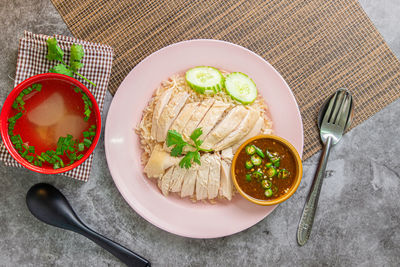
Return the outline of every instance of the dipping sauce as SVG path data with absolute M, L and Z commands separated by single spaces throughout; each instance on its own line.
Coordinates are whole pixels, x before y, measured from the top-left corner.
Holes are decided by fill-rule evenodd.
M 261 200 L 273 200 L 287 193 L 294 184 L 297 172 L 295 159 L 290 150 L 282 143 L 276 140 L 265 138 L 254 140 L 248 144 L 240 151 L 236 160 L 235 170 L 236 179 L 239 186 L 248 196 Z
M 93 104 L 85 93 L 77 87 L 65 81 L 57 79 L 52 79 L 36 83 L 23 90 L 14 101 L 8 119 L 8 132 L 12 143 L 14 147 L 22 157 L 35 166 L 46 167 L 57 169 L 70 165 L 83 157 L 92 143 L 96 132 L 96 119 L 92 111 Z

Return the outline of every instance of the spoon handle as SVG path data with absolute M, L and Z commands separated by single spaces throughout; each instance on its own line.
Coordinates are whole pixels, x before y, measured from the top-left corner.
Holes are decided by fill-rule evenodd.
M 322 153 L 316 173 L 309 193 L 307 197 L 306 201 L 300 221 L 297 233 L 297 240 L 299 245 L 302 246 L 306 243 L 310 236 L 311 231 L 317 207 L 323 179 L 325 174 L 326 167 L 332 142 L 332 138 L 328 137 L 324 146 Z
M 145 259 L 139 255 L 135 253 L 121 245 L 109 239 L 94 231 L 85 225 L 83 224 L 75 231 L 85 236 L 112 254 L 119 259 L 128 266 L 133 266 L 137 267 L 141 266 L 145 267 L 149 267 L 151 266 L 150 262 Z

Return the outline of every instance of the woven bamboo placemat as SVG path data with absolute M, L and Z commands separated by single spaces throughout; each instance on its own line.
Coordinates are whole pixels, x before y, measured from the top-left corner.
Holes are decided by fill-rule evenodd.
M 300 108 L 304 125 L 305 144 L 303 158 L 307 158 L 320 149 L 320 144 L 316 122 L 317 113 L 325 98 L 341 86 L 352 90 L 356 106 L 353 127 L 357 125 L 399 97 L 400 64 L 388 47 L 359 4 L 356 0 L 329 1 L 323 0 L 288 0 L 274 1 L 252 0 L 226 1 L 219 0 L 169 1 L 84 0 L 51 0 L 76 38 L 108 44 L 114 48 L 115 58 L 109 89 L 111 93 L 115 93 L 119 85 L 132 68 L 144 58 L 153 52 L 167 45 L 183 40 L 205 38 L 225 40 L 246 47 L 262 56 L 278 70 L 294 92 Z

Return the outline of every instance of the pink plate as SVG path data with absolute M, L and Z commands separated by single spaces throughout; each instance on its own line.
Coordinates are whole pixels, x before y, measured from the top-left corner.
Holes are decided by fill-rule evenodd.
M 216 204 L 194 203 L 187 199 L 181 199 L 175 196 L 164 197 L 157 188 L 156 183 L 143 175 L 140 159 L 141 152 L 138 135 L 133 131 L 141 119 L 143 110 L 160 82 L 175 74 L 186 70 L 194 66 L 207 65 L 232 71 L 238 71 L 248 74 L 256 83 L 259 91 L 267 102 L 274 125 L 274 133 L 290 141 L 302 156 L 303 148 L 303 128 L 300 113 L 294 97 L 287 84 L 276 70 L 262 58 L 249 50 L 237 45 L 222 41 L 212 40 L 192 40 L 174 44 L 164 48 L 150 55 L 135 67 L 127 76 L 120 86 L 113 100 L 107 116 L 105 135 L 105 146 L 108 165 L 112 176 L 117 187 L 125 199 L 134 210 L 149 222 L 166 231 L 182 236 L 196 238 L 214 238 L 230 235 L 249 228 L 270 214 L 276 206 L 259 206 L 249 202 L 237 194 L 231 202 L 221 201 Z

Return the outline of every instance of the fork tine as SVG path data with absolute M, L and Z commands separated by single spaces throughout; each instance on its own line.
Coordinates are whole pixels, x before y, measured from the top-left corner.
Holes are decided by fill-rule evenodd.
M 336 122 L 338 125 L 344 128 L 345 128 L 350 115 L 350 111 L 352 103 L 352 96 L 347 93 L 346 92 L 346 97 L 341 108 L 339 115 L 338 113 L 338 118 Z
M 331 100 L 329 102 L 328 108 L 326 109 L 324 117 L 322 123 L 328 123 L 331 116 L 332 111 L 334 106 L 335 101 L 336 103 L 337 91 L 333 96 Z
M 337 120 L 339 112 L 343 104 L 346 92 L 342 89 L 339 89 L 337 92 L 337 98 L 334 106 L 334 110 L 332 111 L 332 115 L 329 121 L 331 123 L 335 123 L 336 119 Z

